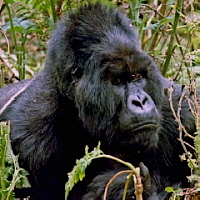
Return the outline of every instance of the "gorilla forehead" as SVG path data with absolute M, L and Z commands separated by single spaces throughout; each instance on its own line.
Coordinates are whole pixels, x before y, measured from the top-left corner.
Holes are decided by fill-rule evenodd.
M 136 52 L 141 52 L 141 49 L 138 43 L 134 42 L 130 36 L 122 31 L 119 27 L 114 27 L 113 29 L 106 31 L 108 30 L 105 30 L 104 35 L 99 42 L 94 44 L 94 43 L 89 46 L 88 48 L 90 48 L 92 52 L 99 52 L 100 54 L 104 53 L 111 54 L 111 55 L 118 54 L 118 56 L 125 56 L 134 54 Z
M 143 71 L 147 71 L 152 69 L 149 68 L 154 68 L 152 60 L 149 56 L 140 51 L 132 51 L 129 49 L 128 48 L 125 52 L 121 49 L 120 48 L 118 52 L 110 52 L 101 56 L 102 58 L 101 66 L 104 67 L 108 68 L 110 72 L 116 73 L 126 71 L 132 74 L 139 73 Z
M 101 64 L 109 61 L 112 66 L 115 64 L 115 70 L 122 68 L 128 70 L 128 67 L 131 73 L 135 73 L 139 70 L 143 70 L 148 67 L 152 61 L 152 59 L 144 53 L 138 43 L 135 43 L 132 39 L 132 37 L 119 27 L 114 26 L 113 29 L 105 30 L 103 36 L 100 40 L 93 43 L 93 39 L 91 37 L 87 38 L 83 41 L 76 41 L 76 47 L 79 47 L 77 51 L 79 51 L 78 55 L 77 60 L 81 59 L 82 64 L 84 59 L 87 64 L 83 67 L 97 68 L 106 66 Z M 132 29 L 132 26 L 128 27 L 128 28 Z

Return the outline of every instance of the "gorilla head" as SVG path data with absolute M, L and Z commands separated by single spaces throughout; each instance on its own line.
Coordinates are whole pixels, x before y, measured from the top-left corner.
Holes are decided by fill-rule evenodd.
M 122 13 L 118 11 L 99 4 L 91 5 L 87 8 L 87 13 L 84 7 L 77 13 L 70 14 L 68 19 L 64 18 L 54 33 L 49 45 L 47 68 L 52 71 L 60 92 L 68 98 L 73 99 L 78 110 L 79 116 L 85 127 L 96 140 L 100 140 L 111 143 L 122 141 L 126 141 L 132 145 L 136 142 L 149 146 L 156 145 L 158 139 L 157 130 L 159 127 L 161 96 L 163 95 L 162 78 L 157 68 L 151 58 L 141 51 L 135 31 L 130 22 Z M 98 16 L 104 16 L 102 19 Z

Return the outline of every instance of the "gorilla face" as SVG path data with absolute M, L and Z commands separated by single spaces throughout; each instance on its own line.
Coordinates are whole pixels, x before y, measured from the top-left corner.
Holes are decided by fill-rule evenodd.
M 162 87 L 163 78 L 151 58 L 142 51 L 138 42 L 134 28 L 130 25 L 130 21 L 121 15 L 120 12 L 111 11 L 114 18 L 110 18 L 106 10 L 101 10 L 105 16 L 105 21 L 95 20 L 88 18 L 87 24 L 82 19 L 84 15 L 80 9 L 79 16 L 72 14 L 69 17 L 73 23 L 69 23 L 65 30 L 65 21 L 60 23 L 60 27 L 54 33 L 53 38 L 58 36 L 63 38 L 62 43 L 57 41 L 55 44 L 54 40 L 50 43 L 49 56 L 54 58 L 52 65 L 60 66 L 56 69 L 63 69 L 63 65 L 67 67 L 67 71 L 66 79 L 63 78 L 64 71 L 55 77 L 55 79 L 62 77 L 62 82 L 66 82 L 69 86 L 67 90 L 62 88 L 62 93 L 74 101 L 79 113 L 79 117 L 83 124 L 90 134 L 97 140 L 113 143 L 119 143 L 122 141 L 131 145 L 138 143 L 144 146 L 152 146 L 156 145 L 158 139 L 157 132 L 159 125 L 161 102 L 163 86 Z M 69 48 L 63 51 L 56 54 L 56 50 L 65 44 Z M 67 57 L 68 63 L 62 62 L 62 65 L 54 62 L 57 60 L 63 60 Z M 93 8 L 86 14 L 93 13 Z M 64 80 L 71 81 L 71 83 Z
M 157 131 L 158 133 L 160 118 L 160 99 L 162 95 L 162 86 L 161 82 L 162 78 L 151 58 L 145 54 L 138 50 L 127 50 L 125 55 L 120 55 L 120 47 L 117 52 L 100 55 L 97 51 L 97 56 L 90 57 L 85 63 L 82 76 L 78 82 L 75 89 L 76 105 L 78 107 L 81 119 L 86 128 L 94 135 L 97 140 L 115 141 L 119 142 L 127 143 L 132 145 L 137 143 L 141 145 L 150 147 L 156 145 L 158 140 Z M 134 49 L 130 45 L 129 49 Z
M 146 55 L 140 48 L 134 28 L 130 25 L 130 21 L 119 12 L 110 9 L 111 14 L 101 8 L 102 15 L 106 18 L 104 21 L 87 17 L 87 23 L 82 19 L 86 16 L 83 10 L 79 10 L 79 15 L 74 14 L 70 14 L 68 21 L 62 20 L 52 37 L 56 39 L 59 35 L 59 40 L 51 39 L 48 52 L 50 69 L 55 76 L 53 79 L 57 80 L 57 84 L 61 93 L 74 102 L 79 114 L 79 117 L 90 136 L 91 135 L 97 140 L 113 143 L 122 141 L 131 145 L 139 143 L 143 146 L 152 146 L 156 145 L 158 138 L 157 131 L 159 127 L 160 113 L 163 91 L 162 83 L 163 79 L 157 67 L 149 56 Z M 87 15 L 94 15 L 93 8 L 87 10 Z M 60 51 L 61 46 L 65 46 L 62 51 Z M 112 14 L 116 18 L 109 18 Z

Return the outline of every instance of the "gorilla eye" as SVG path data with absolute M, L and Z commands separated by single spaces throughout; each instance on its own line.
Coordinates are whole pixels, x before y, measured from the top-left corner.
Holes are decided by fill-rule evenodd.
M 71 73 L 72 83 L 77 83 L 78 81 L 81 77 L 83 73 L 83 70 L 81 68 L 77 68 L 71 71 Z
M 132 77 L 132 81 L 137 81 L 142 79 L 144 77 L 142 75 L 138 73 L 139 74 L 133 74 Z
M 113 80 L 112 83 L 114 85 L 122 85 L 123 83 L 123 81 L 119 78 L 117 78 Z

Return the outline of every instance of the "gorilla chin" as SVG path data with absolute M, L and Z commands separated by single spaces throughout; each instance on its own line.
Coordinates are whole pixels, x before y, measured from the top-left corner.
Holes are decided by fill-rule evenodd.
M 131 149 L 144 149 L 149 150 L 149 149 L 157 147 L 159 140 L 159 135 L 160 127 L 158 122 L 154 121 L 145 121 L 147 122 L 143 122 L 139 125 L 128 130 L 122 131 L 122 135 L 123 135 L 121 140 L 127 142 L 120 143 L 127 147 L 129 143 Z
M 138 116 L 140 117 L 132 117 L 131 120 L 129 116 L 129 121 L 127 116 L 131 115 L 127 113 L 126 114 L 122 114 L 120 119 L 127 119 L 125 120 L 121 120 L 120 123 L 120 127 L 122 131 L 124 136 L 126 139 L 123 138 L 122 140 L 126 140 L 130 142 L 134 149 L 139 144 L 148 149 L 154 147 L 156 147 L 159 139 L 159 135 L 160 127 L 161 125 L 159 112 L 156 109 L 156 112 L 152 112 L 148 115 L 150 116 L 142 115 Z

